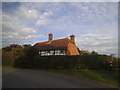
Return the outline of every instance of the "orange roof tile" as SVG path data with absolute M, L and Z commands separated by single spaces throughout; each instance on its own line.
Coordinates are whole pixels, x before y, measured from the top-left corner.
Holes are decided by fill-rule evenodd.
M 35 44 L 34 47 L 35 47 L 42 51 L 43 50 L 66 50 L 69 42 L 73 42 L 71 40 L 67 38 L 62 38 L 64 39 L 51 40 L 52 41 L 40 42 Z

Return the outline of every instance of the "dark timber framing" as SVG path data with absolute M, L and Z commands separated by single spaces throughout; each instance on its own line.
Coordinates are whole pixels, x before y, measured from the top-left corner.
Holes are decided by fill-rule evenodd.
M 39 51 L 39 55 L 44 56 L 59 55 L 67 55 L 67 51 L 65 50 L 45 50 L 43 51 Z

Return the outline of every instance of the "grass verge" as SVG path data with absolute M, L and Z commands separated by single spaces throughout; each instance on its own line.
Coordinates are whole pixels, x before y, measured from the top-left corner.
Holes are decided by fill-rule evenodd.
M 13 68 L 15 67 L 9 66 L 1 66 L 1 68 Z
M 110 84 L 114 86 L 118 86 L 118 72 L 117 71 L 103 70 L 92 70 L 84 69 L 76 70 L 72 70 L 66 69 L 68 70 L 64 69 L 60 70 L 56 69 L 58 70 L 54 69 L 43 69 L 41 70 L 52 72 L 61 74 L 65 74 L 79 77 L 87 78 L 88 79 L 97 81 L 105 83 Z

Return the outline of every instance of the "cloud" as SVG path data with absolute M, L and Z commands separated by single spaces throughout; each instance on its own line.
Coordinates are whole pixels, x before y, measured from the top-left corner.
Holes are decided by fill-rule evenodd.
M 42 38 L 46 36 L 43 35 L 29 35 L 25 37 L 25 39 L 29 39 Z
M 12 18 L 8 15 L 3 15 L 3 22 L 2 23 L 3 31 L 1 32 L 5 33 L 3 32 L 8 33 L 8 32 L 15 33 L 16 32 L 22 35 L 23 34 L 27 35 L 31 34 L 36 33 L 36 29 L 35 31 L 32 27 L 28 27 L 23 24 L 21 24 L 17 19 L 16 21 L 16 17 L 14 18 Z
M 95 33 L 88 33 L 90 34 L 85 34 L 80 36 L 76 38 L 76 42 L 77 46 L 81 49 L 90 50 L 94 50 L 100 53 L 102 53 L 107 54 L 105 53 L 109 54 L 112 54 L 113 53 L 117 55 L 118 51 L 117 52 L 118 48 L 118 42 L 116 38 L 108 35 L 104 35 Z
M 20 35 L 24 36 L 29 35 L 36 33 L 36 32 L 37 31 L 32 28 L 27 27 L 23 27 L 20 31 L 18 31 Z
M 27 23 L 31 20 L 35 19 L 36 15 L 35 13 L 37 12 L 34 10 L 30 10 L 24 9 L 26 10 L 18 9 L 18 11 L 15 11 L 11 16 L 11 12 L 10 14 L 8 13 L 3 12 L 2 19 L 2 38 L 3 38 L 2 42 L 3 46 L 6 46 L 13 43 L 20 44 L 27 43 L 28 41 L 32 43 L 33 41 L 32 39 L 45 37 L 42 35 L 37 34 L 37 30 L 32 26 L 28 25 L 30 23 Z M 18 14 L 18 12 L 20 13 L 22 14 Z M 23 22 L 26 21 L 26 23 Z
M 29 9 L 26 7 L 22 5 L 23 6 L 21 6 L 15 11 L 15 15 L 18 17 L 20 18 L 18 19 L 22 18 L 20 19 L 27 20 L 27 22 L 29 21 L 33 21 L 37 18 L 38 14 L 37 10 L 33 9 Z
M 41 14 L 36 22 L 37 27 L 38 26 L 42 26 L 47 24 L 50 20 L 49 21 L 50 18 L 48 17 L 54 14 L 51 12 L 45 12 Z
M 108 2 L 110 3 L 106 2 L 107 3 L 103 2 L 105 3 L 91 2 L 86 2 L 88 3 L 82 2 L 84 3 L 71 3 L 70 5 L 76 10 L 77 10 L 76 16 L 86 23 L 90 23 L 96 25 L 102 24 L 101 25 L 111 22 L 115 20 L 117 20 L 118 13 L 117 8 L 118 10 L 118 6 L 117 3 L 115 3 L 111 2 L 113 3 Z

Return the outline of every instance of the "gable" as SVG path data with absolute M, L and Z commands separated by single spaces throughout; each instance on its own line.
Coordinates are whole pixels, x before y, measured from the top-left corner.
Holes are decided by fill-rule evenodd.
M 67 48 L 68 54 L 69 55 L 79 55 L 78 49 L 77 48 L 75 44 L 73 43 L 69 43 L 68 46 L 68 50 Z

